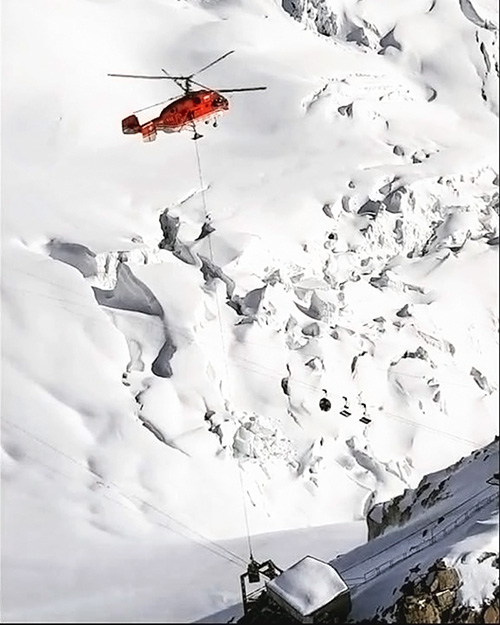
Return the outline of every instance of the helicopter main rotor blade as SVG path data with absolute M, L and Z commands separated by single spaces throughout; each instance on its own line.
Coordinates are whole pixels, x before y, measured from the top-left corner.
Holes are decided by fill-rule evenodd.
M 226 93 L 235 92 L 252 91 L 265 90 L 268 88 L 265 86 L 260 86 L 256 87 L 241 88 L 227 89 L 218 89 L 214 90 L 220 93 Z
M 165 78 L 168 78 L 174 81 L 177 86 L 183 91 L 188 91 L 180 81 L 181 80 L 186 80 L 185 77 L 176 77 L 169 74 L 166 70 L 162 68 L 161 71 L 165 74 Z
M 249 91 L 266 90 L 267 86 L 250 87 L 246 88 L 222 89 L 213 89 L 196 81 L 191 79 L 190 82 L 204 89 L 211 91 L 216 91 L 219 93 L 225 93 L 234 92 Z
M 203 88 L 204 89 L 209 91 L 213 91 L 213 89 L 194 80 L 190 79 L 189 78 L 189 82 L 194 84 L 198 86 Z
M 225 58 L 231 54 L 235 52 L 235 50 L 231 50 L 218 58 L 207 65 L 198 70 L 189 76 L 191 77 L 200 73 L 204 71 L 212 66 Z
M 137 110 L 133 111 L 133 114 L 139 113 L 144 111 L 155 107 L 160 105 L 174 100 L 178 98 L 177 97 L 173 97 L 166 100 L 162 101 Z
M 150 79 L 166 79 L 171 78 L 173 77 L 165 76 L 158 76 L 142 75 L 120 74 L 113 73 L 109 73 L 106 75 L 113 77 L 137 78 Z

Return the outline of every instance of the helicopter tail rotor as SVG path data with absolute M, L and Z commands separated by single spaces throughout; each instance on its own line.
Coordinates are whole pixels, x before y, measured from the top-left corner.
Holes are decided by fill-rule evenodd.
M 122 120 L 122 132 L 125 134 L 136 134 L 141 131 L 141 127 L 139 123 L 138 119 L 136 115 L 130 115 Z

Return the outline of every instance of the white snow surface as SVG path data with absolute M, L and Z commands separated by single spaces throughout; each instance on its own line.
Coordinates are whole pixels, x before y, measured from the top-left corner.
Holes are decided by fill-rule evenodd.
M 238 602 L 238 577 L 249 559 L 244 505 L 257 560 L 273 558 L 282 569 L 307 554 L 327 560 L 364 542 L 363 520 L 368 506 L 391 498 L 492 440 L 498 432 L 498 6 L 486 0 L 332 0 L 313 3 L 321 15 L 290 15 L 290 2 L 265 0 L 5 0 L 2 4 L 3 85 L 2 104 L 2 619 L 6 622 L 187 622 L 208 617 Z M 199 76 L 204 84 L 221 89 L 266 84 L 267 91 L 230 94 L 230 110 L 195 143 L 186 132 L 160 136 L 153 144 L 121 133 L 121 119 L 138 109 L 181 94 L 171 81 L 109 78 L 107 72 L 189 74 L 232 48 L 236 52 Z M 166 210 L 179 225 L 173 252 L 158 246 L 164 237 L 159 220 Z M 215 231 L 197 241 L 208 212 Z M 317 33 L 325 19 L 336 27 L 327 36 Z M 142 122 L 157 114 L 161 107 L 138 114 Z M 318 406 L 324 396 L 332 403 L 328 412 Z
M 346 591 L 348 587 L 332 566 L 328 564 L 310 556 L 306 556 L 275 578 L 265 584 L 271 593 L 275 593 L 304 616 L 308 616 L 326 605 L 333 600 L 341 593 Z

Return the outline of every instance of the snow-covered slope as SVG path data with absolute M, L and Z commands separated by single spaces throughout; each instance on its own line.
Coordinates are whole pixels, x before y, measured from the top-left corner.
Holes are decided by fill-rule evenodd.
M 441 560 L 458 573 L 459 585 L 455 605 L 477 608 L 492 597 L 496 588 L 498 594 L 498 543 L 499 537 L 498 492 L 499 447 L 498 439 L 446 469 L 424 477 L 416 490 L 407 490 L 403 496 L 375 507 L 369 517 L 379 517 L 386 530 L 384 534 L 344 555 L 337 557 L 332 563 L 353 588 L 353 609 L 350 617 L 353 621 L 380 616 L 390 621 L 398 618 L 390 608 L 396 604 L 404 590 L 405 584 L 421 579 L 434 562 Z
M 498 436 L 490 444 L 457 461 L 454 465 L 424 477 L 416 489 L 406 489 L 404 494 L 372 507 L 367 518 L 369 542 L 331 560 L 329 572 L 328 565 L 313 558 L 304 558 L 269 583 L 265 593 L 252 603 L 246 615 L 238 623 L 258 623 L 265 619 L 278 623 L 298 622 L 290 614 L 308 613 L 311 603 L 315 609 L 322 608 L 340 591 L 349 588 L 352 607 L 346 622 L 447 623 L 489 623 L 498 621 L 499 568 L 498 537 L 499 528 L 498 505 L 499 451 Z M 332 622 L 332 615 L 339 617 L 340 605 L 319 617 L 318 622 Z M 213 622 L 228 622 L 218 619 L 223 614 L 216 614 Z
M 125 0 L 94 3 L 90 0 L 7 0 L 3 3 L 2 440 L 2 605 L 4 620 L 188 620 L 205 616 L 235 599 L 238 573 L 247 560 L 245 500 L 250 534 L 276 532 L 265 548 L 271 551 L 283 531 L 360 521 L 372 504 L 389 499 L 491 440 L 498 429 L 498 216 L 496 7 L 484 0 L 420 2 L 311 2 L 335 15 L 330 36 L 319 35 L 302 13 L 303 3 L 265 0 Z M 268 91 L 232 95 L 230 111 L 195 144 L 186 133 L 162 135 L 151 145 L 121 134 L 120 120 L 134 110 L 178 94 L 172 83 L 108 78 L 107 72 L 156 73 L 162 68 L 181 74 L 190 73 L 231 48 L 237 52 L 202 75 L 214 89 L 265 84 Z M 217 551 L 204 559 L 196 542 Z M 362 27 L 368 42 L 348 34 Z M 364 539 L 346 532 L 346 546 Z M 328 412 L 319 407 L 322 397 L 331 403 Z M 189 601 L 178 590 L 189 586 Z

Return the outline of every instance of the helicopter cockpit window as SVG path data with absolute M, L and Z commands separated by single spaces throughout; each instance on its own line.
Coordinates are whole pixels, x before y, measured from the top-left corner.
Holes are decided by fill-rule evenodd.
M 200 104 L 201 103 L 201 99 L 197 96 L 194 96 L 193 98 L 193 102 L 196 104 Z
M 220 96 L 216 96 L 213 101 L 213 104 L 216 106 L 220 106 L 224 104 L 224 99 Z

